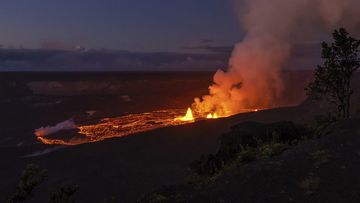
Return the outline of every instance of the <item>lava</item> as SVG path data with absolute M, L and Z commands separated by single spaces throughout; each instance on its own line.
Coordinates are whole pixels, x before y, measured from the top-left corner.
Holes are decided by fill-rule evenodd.
M 175 120 L 186 121 L 193 121 L 195 120 L 191 109 L 190 106 L 187 110 L 186 115 L 182 117 L 175 118 Z
M 121 137 L 165 127 L 181 125 L 195 122 L 197 120 L 215 119 L 225 117 L 227 116 L 219 116 L 216 112 L 208 113 L 206 117 L 193 112 L 190 106 L 186 111 L 183 109 L 172 109 L 155 111 L 136 114 L 132 114 L 111 118 L 104 118 L 94 124 L 77 124 L 67 121 L 58 124 L 52 127 L 50 126 L 43 128 L 36 129 L 34 133 L 39 141 L 47 145 L 77 145 L 85 143 L 102 141 L 102 140 L 115 137 Z M 71 138 L 65 138 L 60 136 L 67 130 L 73 130 Z M 241 112 L 253 112 L 258 111 L 258 109 L 245 109 Z M 57 130 L 61 128 L 62 130 Z
M 218 113 L 209 113 L 206 118 L 209 119 L 215 119 L 219 118 L 217 114 Z
M 72 138 L 54 138 L 53 133 L 45 134 L 42 132 L 44 128 L 37 129 L 34 133 L 39 141 L 48 145 L 76 145 L 85 143 L 101 141 L 108 138 L 127 136 L 133 134 L 152 130 L 163 127 L 181 125 L 195 121 L 195 119 L 190 108 L 189 107 L 184 117 L 184 109 L 176 109 L 162 110 L 143 113 L 136 114 L 132 114 L 111 118 L 103 118 L 98 123 L 85 125 L 77 124 L 75 129 L 78 131 Z M 61 132 L 56 132 L 57 135 L 62 134 Z

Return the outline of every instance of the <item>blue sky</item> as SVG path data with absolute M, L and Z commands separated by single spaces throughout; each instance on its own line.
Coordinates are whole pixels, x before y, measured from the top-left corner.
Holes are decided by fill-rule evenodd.
M 1 0 L 0 5 L 0 44 L 6 47 L 45 48 L 56 48 L 65 49 L 80 45 L 87 48 L 124 50 L 150 52 L 157 51 L 184 51 L 184 47 L 198 46 L 204 40 L 213 40 L 215 45 L 231 45 L 240 40 L 243 34 L 232 8 L 231 0 L 30 0 Z

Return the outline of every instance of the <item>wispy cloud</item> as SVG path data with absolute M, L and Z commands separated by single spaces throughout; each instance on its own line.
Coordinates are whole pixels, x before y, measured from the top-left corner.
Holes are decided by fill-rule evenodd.
M 191 50 L 200 51 L 208 53 L 228 54 L 229 55 L 230 55 L 233 49 L 233 46 L 229 46 L 223 45 L 222 46 L 205 44 L 205 45 L 192 46 L 182 47 L 186 50 Z
M 60 49 L 14 49 L 0 48 L 0 71 L 144 71 L 148 70 L 163 71 L 171 71 L 184 70 L 201 71 L 206 70 L 213 71 L 220 67 L 225 68 L 232 51 L 234 47 L 223 45 L 221 46 L 209 44 L 199 44 L 201 45 L 184 47 L 185 53 L 159 52 L 137 52 L 125 51 L 103 50 L 87 50 L 82 48 L 74 49 L 74 47 L 68 50 Z M 313 68 L 320 60 L 320 44 L 302 44 L 296 45 L 292 51 L 292 57 L 288 64 L 290 68 L 305 69 Z M 56 44 L 50 44 L 46 47 L 61 48 Z
M 214 41 L 216 40 L 208 39 L 203 39 L 202 38 L 201 43 L 208 44 L 216 42 Z
M 35 71 L 47 70 L 48 71 L 84 71 L 88 70 L 105 71 L 112 71 L 116 70 L 120 71 L 143 70 L 214 70 L 220 66 L 226 65 L 228 57 L 222 54 L 194 53 L 178 53 L 164 52 L 154 53 L 122 51 L 100 50 L 87 50 L 83 49 L 69 50 L 47 50 L 41 49 L 37 50 L 21 49 L 0 49 L 0 70 L 7 71 L 18 71 L 22 70 Z

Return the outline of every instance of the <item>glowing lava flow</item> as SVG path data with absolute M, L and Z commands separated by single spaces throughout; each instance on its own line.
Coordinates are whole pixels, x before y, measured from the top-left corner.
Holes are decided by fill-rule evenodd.
M 172 109 L 155 111 L 136 114 L 132 114 L 111 118 L 103 118 L 98 123 L 85 125 L 77 124 L 75 127 L 77 133 L 71 134 L 73 136 L 65 138 L 64 136 L 66 129 L 59 131 L 53 132 L 53 127 L 42 128 L 36 129 L 34 133 L 37 137 L 38 140 L 44 144 L 51 145 L 76 145 L 85 143 L 101 141 L 108 138 L 127 136 L 133 134 L 152 130 L 163 127 L 181 125 L 195 121 L 194 117 L 190 108 L 189 108 L 184 117 L 184 109 Z M 56 126 L 60 126 L 58 123 Z
M 197 120 L 222 118 L 227 116 L 220 116 L 216 113 L 209 113 L 204 116 L 197 114 L 197 112 L 193 113 L 192 109 L 188 108 L 184 116 L 184 109 L 170 109 L 136 114 L 132 114 L 111 118 L 103 118 L 98 123 L 85 125 L 83 124 L 76 124 L 68 121 L 60 123 L 54 126 L 50 126 L 43 128 L 36 129 L 35 134 L 38 140 L 44 144 L 51 145 L 75 145 L 92 142 L 97 142 L 109 138 L 126 136 L 155 129 L 164 127 L 181 125 L 194 122 Z M 258 110 L 256 109 L 245 110 L 242 112 L 253 112 Z M 60 130 L 54 130 L 56 129 L 62 129 Z

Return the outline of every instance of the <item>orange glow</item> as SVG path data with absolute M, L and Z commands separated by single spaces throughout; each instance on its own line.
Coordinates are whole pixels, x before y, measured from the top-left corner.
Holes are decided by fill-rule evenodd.
M 218 113 L 215 113 L 211 114 L 213 113 L 209 113 L 206 118 L 209 119 L 215 119 L 219 118 L 217 114 Z
M 192 109 L 188 108 L 184 116 L 184 109 L 172 109 L 155 111 L 136 114 L 130 114 L 118 117 L 101 119 L 98 123 L 85 125 L 81 124 L 73 124 L 78 131 L 74 136 L 70 138 L 52 137 L 51 133 L 44 132 L 47 129 L 40 129 L 34 132 L 38 140 L 44 144 L 49 145 L 77 145 L 85 143 L 101 141 L 108 138 L 117 137 L 121 137 L 169 126 L 175 126 L 195 122 L 196 119 L 215 119 L 230 116 L 231 114 L 219 116 L 217 112 L 201 114 L 199 112 L 193 113 Z M 241 113 L 250 112 L 255 112 L 260 109 L 242 109 Z M 61 136 L 61 132 L 57 134 Z
M 186 121 L 194 121 L 194 119 L 192 111 L 190 107 L 187 109 L 186 115 L 185 116 L 176 118 L 175 120 Z
M 49 145 L 70 145 L 68 146 L 74 145 L 81 144 L 81 142 L 72 141 L 70 142 L 58 139 L 52 139 L 44 137 L 39 137 L 39 136 L 36 138 L 44 144 Z
M 184 114 L 184 109 L 170 109 L 166 110 L 161 110 L 136 114 L 130 114 L 118 117 L 101 119 L 97 124 L 86 124 L 88 125 L 77 124 L 75 128 L 79 131 L 71 138 L 56 138 L 52 137 L 51 133 L 47 134 L 40 130 L 34 132 L 38 140 L 44 144 L 49 145 L 77 145 L 85 143 L 102 141 L 102 140 L 114 137 L 121 137 L 152 130 L 159 128 L 170 126 L 176 126 L 196 121 L 195 120 L 191 109 L 188 109 L 185 116 L 181 116 Z

